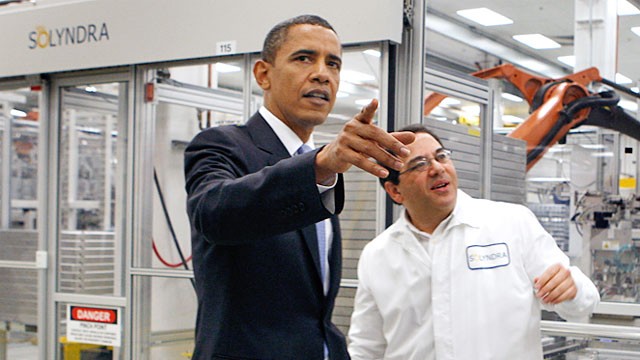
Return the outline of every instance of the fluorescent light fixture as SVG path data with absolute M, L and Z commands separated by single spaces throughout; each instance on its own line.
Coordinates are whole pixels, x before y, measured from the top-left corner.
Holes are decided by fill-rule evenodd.
M 638 105 L 636 101 L 633 101 L 624 99 L 619 101 L 618 105 L 626 110 L 631 111 L 629 112 L 634 112 L 638 111 Z
M 381 52 L 377 50 L 371 49 L 369 49 L 362 52 L 365 54 L 379 58 L 381 57 Z
M 503 98 L 510 101 L 515 102 L 523 102 L 523 100 L 521 97 L 508 93 L 502 93 L 501 96 Z
M 371 75 L 356 71 L 350 70 L 343 70 L 340 75 L 341 76 L 341 80 L 346 81 L 352 83 L 362 83 L 375 80 L 375 77 Z
M 359 99 L 354 101 L 355 104 L 360 106 L 364 106 L 368 105 L 371 101 L 373 99 Z
M 447 97 L 440 102 L 440 105 L 445 106 L 449 106 L 460 105 L 461 103 L 460 101 L 454 98 L 448 97 Z
M 26 117 L 27 113 L 23 111 L 15 109 L 11 109 L 10 112 L 11 115 L 15 117 Z
M 549 148 L 548 152 L 551 153 L 564 153 L 571 152 L 571 150 L 561 145 L 554 145 L 553 147 Z
M 570 178 L 554 177 L 532 177 L 525 179 L 529 182 L 570 182 Z
M 640 36 L 640 26 L 636 27 L 632 27 L 631 30 L 632 32 L 638 36 Z
M 612 152 L 594 152 L 596 153 L 591 153 L 591 156 L 594 157 L 613 157 L 614 155 L 614 153 Z
M 616 73 L 615 78 L 615 82 L 618 84 L 628 84 L 633 82 L 631 79 L 619 73 Z
M 514 35 L 513 38 L 518 41 L 532 48 L 537 49 L 546 49 L 559 48 L 562 46 L 555 41 L 541 34 L 522 34 L 520 35 Z
M 337 98 L 342 98 L 349 97 L 350 95 L 349 93 L 342 91 L 338 91 L 336 95 Z
M 479 8 L 460 10 L 455 13 L 461 16 L 472 21 L 484 26 L 492 26 L 512 24 L 513 20 L 487 8 L 481 7 L 483 8 Z
M 570 55 L 568 56 L 561 56 L 557 57 L 558 60 L 563 63 L 567 65 L 573 67 L 571 68 L 575 67 L 576 60 L 575 55 Z
M 241 71 L 241 68 L 237 66 L 231 65 L 224 63 L 217 63 L 216 62 L 215 67 L 216 72 L 221 73 L 228 73 L 237 72 Z
M 503 123 L 518 124 L 522 123 L 525 120 L 521 118 L 513 115 L 502 115 L 502 117 Z
M 618 16 L 636 15 L 640 14 L 640 10 L 635 6 L 626 0 L 618 0 L 617 3 L 617 12 Z
M 581 147 L 587 149 L 593 150 L 600 149 L 604 149 L 606 148 L 605 145 L 601 144 L 580 144 Z

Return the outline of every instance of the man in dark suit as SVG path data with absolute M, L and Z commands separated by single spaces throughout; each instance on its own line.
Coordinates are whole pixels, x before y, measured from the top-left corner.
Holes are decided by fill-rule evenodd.
M 341 262 L 341 240 L 337 215 L 343 208 L 344 196 L 342 174 L 353 164 L 377 176 L 385 177 L 389 172 L 370 158 L 397 169 L 403 165 L 399 158 L 382 149 L 391 149 L 403 155 L 409 150 L 403 145 L 413 140 L 413 134 L 403 133 L 390 135 L 370 123 L 378 105 L 375 100 L 345 125 L 334 141 L 315 151 L 312 134 L 315 126 L 323 123 L 334 105 L 339 82 L 342 48 L 335 31 L 323 18 L 306 15 L 287 20 L 275 26 L 266 37 L 261 60 L 257 61 L 253 70 L 256 81 L 264 91 L 264 106 L 243 126 L 227 126 L 208 129 L 197 135 L 185 151 L 185 166 L 188 213 L 191 223 L 194 270 L 198 304 L 194 359 L 255 359 L 336 360 L 349 359 L 344 337 L 330 320 L 340 282 Z

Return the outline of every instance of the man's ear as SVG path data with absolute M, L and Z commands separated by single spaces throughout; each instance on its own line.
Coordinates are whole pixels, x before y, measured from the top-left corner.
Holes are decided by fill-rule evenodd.
M 387 193 L 395 203 L 399 204 L 403 204 L 404 199 L 403 195 L 399 192 L 398 186 L 390 181 L 386 181 L 384 184 L 384 188 Z
M 270 89 L 270 80 L 269 73 L 271 68 L 271 64 L 261 59 L 254 64 L 253 73 L 257 83 L 261 87 L 263 91 Z

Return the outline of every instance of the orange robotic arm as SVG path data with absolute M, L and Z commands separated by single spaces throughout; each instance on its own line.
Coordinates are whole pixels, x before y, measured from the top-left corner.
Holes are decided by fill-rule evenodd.
M 472 74 L 477 77 L 484 78 L 502 78 L 512 83 L 522 94 L 531 107 L 532 112 L 528 118 L 507 136 L 527 141 L 527 171 L 547 152 L 548 148 L 557 142 L 573 128 L 584 122 L 589 116 L 592 107 L 598 107 L 615 105 L 619 99 L 614 93 L 610 92 L 592 95 L 586 87 L 590 82 L 602 80 L 596 68 L 591 68 L 557 79 L 544 78 L 529 74 L 516 68 L 510 64 L 505 64 L 493 68 L 479 71 Z M 446 96 L 438 93 L 433 93 L 424 100 L 424 115 L 428 115 Z

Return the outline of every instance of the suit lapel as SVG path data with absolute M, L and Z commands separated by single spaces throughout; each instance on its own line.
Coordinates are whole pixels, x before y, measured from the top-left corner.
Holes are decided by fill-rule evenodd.
M 257 147 L 267 154 L 267 159 L 266 161 L 267 165 L 273 165 L 282 159 L 290 157 L 290 155 L 285 147 L 272 129 L 260 114 L 256 112 L 249 120 L 246 125 L 250 136 Z
M 290 155 L 285 147 L 272 129 L 260 114 L 257 111 L 249 120 L 246 125 L 249 133 L 253 141 L 258 148 L 265 152 L 266 156 L 265 161 L 267 165 L 273 165 L 283 159 L 290 157 Z M 315 224 L 311 224 L 299 230 L 308 248 L 314 264 L 316 272 L 320 281 L 320 287 L 322 290 L 322 281 L 317 240 L 317 236 Z M 334 227 L 334 235 L 335 233 L 335 225 Z M 332 267 L 332 274 L 334 270 Z

